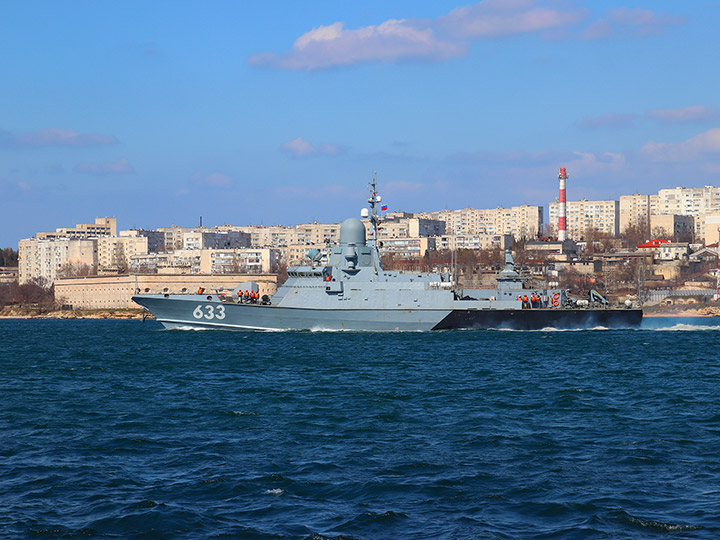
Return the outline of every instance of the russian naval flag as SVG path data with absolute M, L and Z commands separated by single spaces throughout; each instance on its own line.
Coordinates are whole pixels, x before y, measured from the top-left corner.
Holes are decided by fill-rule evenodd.
M 383 205 L 382 207 L 381 205 L 381 211 L 385 211 L 389 208 L 388 207 L 387 205 Z

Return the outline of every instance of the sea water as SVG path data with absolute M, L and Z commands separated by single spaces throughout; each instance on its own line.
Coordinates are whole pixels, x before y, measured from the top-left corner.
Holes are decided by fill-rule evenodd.
M 288 539 L 681 538 L 720 538 L 720 324 L 713 319 L 685 320 L 652 319 L 639 330 L 536 331 L 459 331 L 415 333 L 165 331 L 156 322 L 77 320 L 0 320 L 0 536 L 6 538 L 227 538 Z

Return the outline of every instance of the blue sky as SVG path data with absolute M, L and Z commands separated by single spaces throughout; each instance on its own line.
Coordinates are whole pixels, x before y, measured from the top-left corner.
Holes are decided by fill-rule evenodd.
M 338 221 L 358 214 L 372 169 L 377 171 L 382 194 L 392 210 L 412 211 L 547 203 L 557 195 L 557 168 L 568 167 L 568 198 L 614 198 L 634 192 L 651 193 L 663 187 L 720 185 L 720 70 L 717 66 L 720 2 L 533 0 L 485 0 L 480 3 L 366 0 L 362 2 L 48 2 L 2 2 L 0 12 L 0 248 L 37 232 L 114 215 L 120 228 L 184 225 L 234 223 L 292 224 L 309 221 Z

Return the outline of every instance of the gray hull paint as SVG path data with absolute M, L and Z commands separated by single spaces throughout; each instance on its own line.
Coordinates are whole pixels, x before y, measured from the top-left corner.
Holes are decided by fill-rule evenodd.
M 134 301 L 151 311 L 166 328 L 215 328 L 232 330 L 255 331 L 313 330 L 322 331 L 416 331 L 493 328 L 527 330 L 549 328 L 588 328 L 600 326 L 612 328 L 628 328 L 640 326 L 642 318 L 642 310 L 598 309 L 466 309 L 323 309 L 224 303 L 215 297 L 209 301 L 205 295 L 140 295 L 134 297 Z
M 452 311 L 445 309 L 322 309 L 287 307 L 271 305 L 222 303 L 214 297 L 211 302 L 203 295 L 139 295 L 132 299 L 147 309 L 167 328 L 187 327 L 269 331 L 278 330 L 320 330 L 395 331 L 430 331 Z

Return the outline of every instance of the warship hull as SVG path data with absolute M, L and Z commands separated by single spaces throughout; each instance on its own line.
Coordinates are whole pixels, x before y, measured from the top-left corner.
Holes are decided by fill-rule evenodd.
M 420 331 L 466 329 L 493 329 L 538 330 L 546 328 L 577 329 L 598 327 L 619 328 L 639 327 L 642 319 L 642 311 L 638 309 L 421 309 L 337 309 L 286 307 L 272 305 L 227 303 L 215 298 L 209 301 L 205 295 L 137 295 L 132 300 L 149 310 L 166 328 L 212 328 L 247 331 L 286 331 L 290 330 L 359 331 Z

